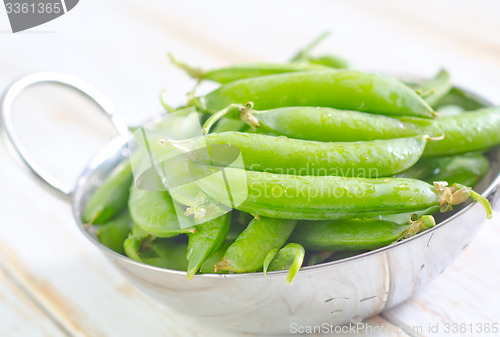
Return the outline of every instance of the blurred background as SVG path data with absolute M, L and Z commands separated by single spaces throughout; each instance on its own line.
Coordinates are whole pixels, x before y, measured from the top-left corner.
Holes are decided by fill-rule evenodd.
M 5 11 L 0 11 L 1 50 L 0 79 L 2 87 L 21 74 L 43 70 L 64 71 L 78 76 L 95 85 L 114 101 L 120 112 L 130 123 L 138 122 L 159 108 L 158 95 L 160 89 L 165 88 L 173 101 L 182 100 L 192 82 L 168 62 L 166 54 L 169 50 L 180 59 L 195 65 L 213 67 L 248 61 L 285 61 L 300 48 L 326 29 L 333 34 L 317 48 L 317 52 L 333 52 L 347 57 L 356 68 L 395 73 L 410 73 L 429 77 L 441 67 L 446 67 L 452 74 L 455 82 L 473 89 L 479 85 L 483 94 L 494 96 L 498 91 L 500 40 L 498 36 L 500 2 L 493 0 L 466 1 L 426 0 L 411 3 L 385 0 L 377 1 L 258 1 L 246 2 L 222 1 L 140 1 L 82 0 L 75 10 L 51 22 L 21 33 L 11 34 Z
M 38 71 L 57 71 L 72 74 L 92 84 L 111 100 L 129 125 L 135 125 L 162 111 L 158 94 L 165 88 L 168 102 L 173 105 L 182 104 L 195 82 L 168 61 L 167 51 L 188 64 L 208 68 L 253 61 L 285 62 L 299 49 L 327 29 L 332 35 L 316 48 L 317 54 L 332 53 L 348 58 L 355 69 L 430 77 L 443 67 L 449 71 L 455 84 L 479 93 L 496 104 L 500 103 L 500 2 L 493 0 L 460 1 L 444 0 L 397 1 L 393 0 L 234 1 L 106 0 L 82 0 L 74 9 L 56 20 L 24 32 L 12 34 L 4 7 L 0 7 L 0 90 L 22 75 Z M 144 336 L 205 335 L 196 324 L 157 305 L 134 290 L 78 231 L 73 222 L 69 205 L 45 193 L 8 155 L 3 142 L 0 146 L 2 170 L 0 177 L 0 203 L 2 211 L 2 224 L 0 228 L 0 335 L 21 335 Z M 29 89 L 15 104 L 15 122 L 26 148 L 51 172 L 70 186 L 90 157 L 111 137 L 108 124 L 86 100 L 66 90 L 51 85 Z M 452 310 L 456 294 L 452 286 L 465 274 L 468 285 L 478 276 L 484 282 L 498 283 L 499 267 L 488 267 L 486 271 L 476 262 L 489 256 L 499 229 L 491 225 L 482 230 L 479 237 L 459 261 L 423 294 L 391 314 L 374 319 L 373 324 L 412 324 L 466 320 L 476 313 L 478 318 L 500 317 L 500 311 L 491 304 L 500 302 L 500 295 L 471 291 L 460 300 L 462 310 Z M 223 335 L 215 330 L 202 330 L 209 334 Z

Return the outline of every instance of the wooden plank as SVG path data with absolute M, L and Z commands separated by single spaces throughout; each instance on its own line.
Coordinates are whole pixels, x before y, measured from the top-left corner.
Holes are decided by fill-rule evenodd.
M 21 337 L 26 336 L 32 337 L 39 336 L 66 336 L 65 331 L 60 328 L 48 315 L 35 304 L 32 300 L 11 278 L 2 265 L 0 268 L 0 335 L 5 336 L 17 336 Z

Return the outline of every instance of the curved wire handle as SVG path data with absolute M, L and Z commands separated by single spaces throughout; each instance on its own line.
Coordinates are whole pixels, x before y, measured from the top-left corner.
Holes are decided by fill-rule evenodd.
M 76 90 L 94 101 L 110 120 L 120 135 L 125 135 L 129 133 L 128 127 L 118 114 L 116 114 L 113 104 L 104 96 L 87 83 L 77 78 L 67 74 L 51 72 L 40 72 L 31 74 L 21 78 L 13 83 L 5 92 L 1 102 L 0 109 L 1 124 L 3 128 L 3 133 L 7 142 L 11 147 L 14 153 L 36 178 L 58 196 L 66 200 L 70 198 L 72 193 L 72 188 L 65 185 L 46 171 L 39 165 L 35 161 L 27 152 L 21 144 L 13 125 L 12 120 L 12 109 L 13 103 L 17 96 L 25 89 L 35 84 L 44 83 L 50 83 L 59 84 Z

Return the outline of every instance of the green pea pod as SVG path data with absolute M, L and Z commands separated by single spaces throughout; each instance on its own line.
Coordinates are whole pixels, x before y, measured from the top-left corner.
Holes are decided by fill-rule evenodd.
M 232 132 L 210 134 L 202 137 L 181 141 L 165 141 L 167 151 L 173 149 L 185 153 L 193 159 L 205 164 L 213 164 L 219 166 L 232 166 L 233 159 L 228 160 L 228 152 L 232 148 L 241 153 L 245 168 L 250 170 L 299 175 L 369 177 L 378 177 L 389 176 L 407 169 L 415 164 L 422 154 L 426 145 L 426 136 L 359 142 L 319 142 L 247 133 Z M 192 151 L 203 147 L 205 143 L 210 147 L 210 151 Z
M 232 216 L 231 225 L 227 234 L 225 240 L 231 242 L 235 241 L 238 237 L 248 225 L 253 218 L 253 216 L 247 213 L 238 211 L 236 210 L 231 211 Z
M 204 274 L 204 273 L 208 273 L 212 274 L 214 273 L 221 274 L 225 274 L 229 272 L 224 270 L 219 270 L 215 273 L 215 266 L 223 257 L 228 248 L 231 244 L 233 242 L 228 241 L 224 241 L 220 249 L 207 258 L 200 268 L 200 272 Z
M 432 173 L 436 168 L 438 164 L 437 158 L 421 158 L 417 163 L 405 171 L 394 176 L 397 178 L 407 178 L 423 180 L 432 175 Z
M 89 224 L 103 224 L 123 210 L 127 206 L 127 202 L 129 195 L 129 189 L 133 181 L 131 165 L 129 160 L 125 160 L 113 170 L 100 186 L 96 190 L 89 199 L 85 207 L 82 217 L 82 222 Z
M 194 275 L 209 256 L 218 250 L 219 250 L 223 243 L 230 227 L 231 219 L 230 213 L 227 213 L 219 217 L 197 226 L 196 227 L 198 232 L 189 234 L 189 240 L 187 252 L 187 258 L 188 262 L 187 271 L 187 275 L 188 279 L 192 279 Z
M 480 109 L 485 107 L 484 101 L 478 101 L 478 99 L 470 94 L 460 89 L 453 87 L 450 92 L 437 102 L 436 107 L 437 108 L 448 105 L 456 105 L 462 107 L 464 110 L 469 111 Z
M 431 141 L 428 142 L 424 151 L 423 156 L 438 156 L 459 154 L 468 152 L 485 151 L 496 145 L 500 144 L 500 107 L 497 106 L 464 113 L 456 116 L 440 118 L 432 121 L 432 125 L 426 127 L 427 134 L 434 136 L 445 135 L 442 139 Z
M 224 270 L 238 273 L 255 272 L 262 268 L 267 255 L 271 250 L 281 248 L 285 243 L 298 222 L 294 220 L 287 220 L 267 218 L 254 218 L 247 227 L 227 250 L 222 260 L 217 263 L 215 270 Z
M 192 67 L 175 59 L 171 54 L 168 55 L 174 64 L 188 73 L 191 77 L 200 81 L 203 80 L 210 80 L 223 84 L 243 79 L 276 74 L 317 70 L 326 70 L 331 68 L 323 65 L 311 63 L 286 63 L 282 64 L 276 63 L 243 63 L 221 68 L 210 70 L 204 70 L 200 68 Z
M 201 191 L 197 184 L 190 182 L 192 183 L 187 183 L 170 190 L 171 196 L 174 201 L 182 205 L 189 206 L 196 206 L 196 201 Z
M 362 254 L 369 250 L 354 250 L 352 251 L 315 251 L 309 255 L 308 262 L 307 260 L 307 265 L 310 266 L 344 259 Z
M 129 208 L 130 214 L 134 222 L 141 228 L 149 233 L 159 237 L 171 237 L 183 233 L 193 233 L 197 230 L 193 227 L 181 228 L 180 227 L 173 201 L 168 191 L 147 191 L 139 189 L 133 184 L 130 190 Z
M 192 103 L 202 111 L 214 113 L 233 103 L 240 103 L 253 102 L 256 109 L 270 109 L 288 106 L 319 106 L 397 116 L 411 116 L 427 118 L 435 117 L 435 113 L 422 98 L 411 89 L 396 79 L 381 75 L 344 70 L 338 71 L 314 71 L 278 74 L 239 80 L 226 84 L 206 95 L 195 99 Z
M 157 238 L 151 235 L 137 226 L 134 226 L 131 233 L 124 243 L 124 247 L 127 255 L 131 258 L 142 263 L 164 268 L 178 270 L 186 270 L 188 263 L 186 256 L 188 249 L 188 245 L 177 243 L 175 239 L 168 239 Z M 230 244 L 229 242 L 224 242 L 220 249 L 207 258 L 200 268 L 200 272 L 205 273 L 214 273 L 214 267 L 218 261 L 220 261 Z M 228 273 L 225 271 L 220 271 L 217 273 Z
M 292 57 L 291 62 L 308 63 L 317 64 L 327 66 L 331 68 L 341 69 L 345 69 L 350 68 L 348 61 L 341 57 L 334 55 L 329 54 L 316 57 L 311 56 L 311 53 L 314 48 L 327 37 L 329 36 L 330 32 L 326 31 L 317 37 L 311 42 L 303 48 Z
M 149 252 L 149 256 L 143 259 L 145 263 L 164 268 L 185 271 L 189 263 L 186 258 L 186 255 L 188 248 L 186 244 L 175 243 L 172 239 L 156 239 L 152 247 L 152 252 Z M 217 262 L 221 260 L 230 243 L 225 241 L 222 246 L 204 261 L 200 268 L 200 273 L 215 273 L 214 268 Z M 220 274 L 227 273 L 227 271 L 220 270 L 216 273 Z
M 218 121 L 217 125 L 214 127 L 213 132 L 218 133 L 229 131 L 241 131 L 245 132 L 249 130 L 251 128 L 246 123 L 240 120 L 233 119 L 227 118 L 222 118 L 222 119 Z
M 307 261 L 307 266 L 313 266 L 317 264 L 324 263 L 346 259 L 350 257 L 362 254 L 367 252 L 370 250 L 343 250 L 339 251 L 327 250 L 323 250 L 321 251 L 314 251 L 309 255 L 309 259 Z
M 264 275 L 267 275 L 267 272 L 269 265 L 274 259 L 277 255 L 280 250 L 281 249 L 275 248 L 270 251 L 269 252 L 266 257 L 263 264 L 263 269 Z
M 429 182 L 438 181 L 446 181 L 450 184 L 457 183 L 467 186 L 475 186 L 484 175 L 488 172 L 490 164 L 488 159 L 483 155 L 479 153 L 472 153 L 468 154 L 445 157 L 431 157 L 423 158 L 408 170 L 397 175 L 397 177 L 414 178 Z
M 290 62 L 309 62 L 311 55 L 312 50 L 326 38 L 330 35 L 330 31 L 324 31 L 318 36 L 304 47 L 299 50 L 290 60 Z
M 141 247 L 147 238 L 150 243 L 155 237 L 151 235 L 135 224 L 134 225 L 131 232 L 128 237 L 124 242 L 124 250 L 127 256 L 139 262 L 144 262 L 140 255 Z
M 232 196 L 237 202 L 234 208 L 251 214 L 276 218 L 317 220 L 353 218 L 424 210 L 439 203 L 439 195 L 433 186 L 421 181 L 411 179 L 391 178 L 368 179 L 327 176 L 301 176 L 274 174 L 265 172 L 246 171 L 234 168 L 225 168 L 224 172 L 231 190 L 248 192 Z M 204 192 L 214 199 L 222 203 L 226 202 L 227 192 L 225 187 L 220 185 L 220 181 L 214 173 L 218 169 L 196 164 L 190 163 L 191 170 L 194 176 L 205 177 L 196 182 Z
M 185 216 L 193 215 L 195 220 L 202 218 L 207 221 L 214 219 L 231 211 L 231 207 L 226 207 L 206 196 L 195 182 L 191 182 L 170 190 L 172 200 L 178 204 L 178 206 L 186 206 L 184 213 L 180 215 L 188 221 Z M 198 225 L 205 222 L 193 222 L 193 225 Z M 186 233 L 194 232 L 190 230 Z M 181 209 L 177 207 L 176 211 Z
M 286 282 L 291 285 L 297 273 L 302 266 L 305 254 L 304 248 L 299 244 L 293 243 L 289 243 L 284 247 L 278 250 L 276 249 L 272 250 L 268 255 L 265 260 L 263 267 L 264 274 L 267 274 L 267 271 L 272 271 L 289 270 L 288 275 L 287 273 Z
M 309 58 L 309 62 L 313 64 L 321 65 L 337 69 L 347 69 L 351 68 L 350 63 L 344 58 L 337 55 L 327 54 L 329 55 L 324 55 L 316 57 L 311 57 Z
M 400 178 L 355 178 L 328 176 L 300 176 L 276 174 L 264 172 L 246 171 L 242 169 L 211 167 L 189 162 L 191 174 L 200 178 L 197 183 L 204 192 L 218 202 L 228 204 L 226 185 L 233 191 L 240 191 L 232 195 L 231 203 L 235 209 L 255 215 L 284 219 L 313 220 L 329 220 L 371 217 L 380 215 L 422 211 L 434 206 L 441 205 L 443 211 L 451 209 L 452 204 L 443 195 L 449 192 L 446 182 L 434 182 L 434 186 L 420 180 Z M 216 173 L 224 170 L 225 180 L 224 186 Z
M 313 251 L 315 252 L 308 251 L 307 266 L 310 266 L 326 262 L 329 257 L 335 253 L 334 251 Z
M 327 257 L 324 262 L 326 263 L 329 262 L 336 261 L 348 258 L 367 252 L 367 250 L 361 250 L 359 251 L 341 251 L 335 252 Z
M 178 270 L 186 270 L 187 266 L 187 261 L 186 256 L 187 248 L 187 244 L 177 244 L 175 239 L 170 239 L 158 238 L 148 233 L 135 224 L 131 233 L 124 243 L 124 250 L 129 257 L 139 262 L 163 268 Z
M 254 110 L 249 106 L 234 104 L 212 115 L 203 126 L 204 133 L 208 133 L 212 125 L 224 116 L 232 118 L 240 118 L 258 132 L 271 132 L 277 135 L 283 135 L 291 138 L 329 142 L 369 141 L 379 139 L 385 139 L 400 138 L 424 134 L 422 126 L 412 122 L 404 122 L 398 119 L 385 116 L 354 111 L 350 111 L 319 107 L 285 107 L 260 111 Z M 426 120 L 428 126 L 432 121 Z
M 437 166 L 438 170 L 436 170 L 425 180 L 430 181 L 447 181 L 450 185 L 455 183 L 473 187 L 485 176 L 489 169 L 490 165 L 488 158 L 481 154 L 472 154 L 470 155 L 466 155 L 444 158 L 440 158 L 439 164 Z
M 452 87 L 451 80 L 449 74 L 446 70 L 442 69 L 435 77 L 418 85 L 414 86 L 415 90 L 419 93 L 430 106 L 434 107 L 445 95 L 449 93 Z
M 372 218 L 372 220 L 380 220 L 388 222 L 392 222 L 401 225 L 408 225 L 411 220 L 418 219 L 426 215 L 432 215 L 439 211 L 439 206 L 437 205 L 424 210 L 408 213 L 388 214 L 382 215 Z
M 174 238 L 156 238 L 152 244 L 150 250 L 146 251 L 142 251 L 142 257 L 145 263 L 159 267 L 176 270 L 185 271 L 188 264 L 186 257 L 187 249 L 187 245 L 182 243 L 178 244 Z
M 124 247 L 124 242 L 130 234 L 132 221 L 128 212 L 129 211 L 123 211 L 119 216 L 112 220 L 106 223 L 101 226 L 96 230 L 96 234 L 100 242 L 104 245 L 112 250 L 121 254 L 125 254 Z
M 434 217 L 426 215 L 415 221 L 410 224 L 406 223 L 400 224 L 393 222 L 375 219 L 356 219 L 325 221 L 304 221 L 299 224 L 292 235 L 291 240 L 302 244 L 306 249 L 317 250 L 335 250 L 340 251 L 351 250 L 355 251 L 360 250 L 371 250 L 386 246 L 402 238 L 406 238 L 414 235 L 435 225 Z

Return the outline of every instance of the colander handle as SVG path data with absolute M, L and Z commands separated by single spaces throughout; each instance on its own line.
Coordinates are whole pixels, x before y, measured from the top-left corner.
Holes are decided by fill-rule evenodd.
M 12 150 L 14 155 L 22 162 L 43 186 L 47 187 L 59 197 L 66 200 L 70 198 L 72 193 L 72 188 L 65 185 L 38 165 L 21 144 L 13 125 L 12 118 L 12 109 L 13 103 L 17 96 L 25 89 L 36 84 L 46 83 L 59 84 L 74 89 L 95 102 L 106 116 L 108 116 L 114 126 L 120 135 L 125 135 L 129 132 L 126 124 L 115 111 L 113 104 L 103 95 L 87 83 L 73 76 L 67 74 L 51 72 L 41 72 L 28 75 L 17 80 L 12 84 L 8 88 L 5 92 L 0 105 L 0 115 L 4 138 Z

